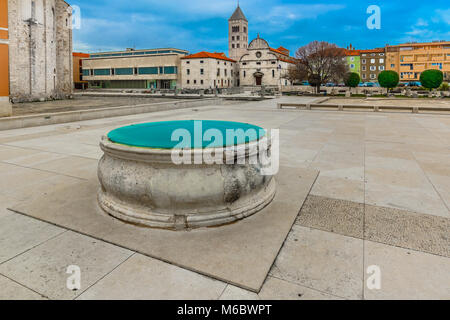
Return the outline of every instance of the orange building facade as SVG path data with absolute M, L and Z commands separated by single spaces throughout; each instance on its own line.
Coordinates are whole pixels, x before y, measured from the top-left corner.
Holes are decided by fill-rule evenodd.
M 436 69 L 442 71 L 444 74 L 444 79 L 450 80 L 450 41 L 439 41 L 441 42 L 417 43 L 409 43 L 391 46 L 386 46 L 386 69 L 395 71 L 399 74 L 401 82 L 414 81 L 419 81 L 422 72 L 429 69 Z
M 85 53 L 75 52 L 72 53 L 73 57 L 73 78 L 74 88 L 77 89 L 86 89 L 88 86 L 88 81 L 83 80 L 83 74 L 82 70 L 83 66 L 83 59 L 91 57 L 90 56 L 90 55 Z
M 10 116 L 12 112 L 11 103 L 10 105 L 9 96 L 10 89 L 9 82 L 9 41 L 8 18 L 8 0 L 0 0 L 0 117 L 5 116 Z

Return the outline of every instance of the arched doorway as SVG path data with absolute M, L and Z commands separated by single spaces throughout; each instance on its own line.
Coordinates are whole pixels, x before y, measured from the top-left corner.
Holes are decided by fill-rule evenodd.
M 262 79 L 264 75 L 263 73 L 258 71 L 259 72 L 255 72 L 254 75 L 255 79 L 255 83 L 257 86 L 261 86 L 262 84 Z

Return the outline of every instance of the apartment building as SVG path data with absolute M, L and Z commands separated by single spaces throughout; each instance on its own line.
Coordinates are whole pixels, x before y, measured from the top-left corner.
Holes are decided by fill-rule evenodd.
M 356 74 L 361 75 L 361 59 L 359 50 L 354 49 L 351 45 L 345 50 L 346 60 L 346 61 L 349 67 L 349 72 L 358 73 Z
M 222 88 L 227 88 L 235 85 L 234 78 L 234 72 L 236 61 L 227 57 L 224 53 L 214 53 L 203 51 L 201 52 L 186 56 L 181 58 L 182 82 L 182 88 L 199 89 Z
M 88 81 L 89 87 L 110 88 L 172 89 L 181 86 L 181 58 L 187 56 L 189 51 L 172 48 L 163 48 L 161 49 L 150 49 L 140 50 L 128 49 L 125 51 L 105 52 L 90 54 L 89 58 L 83 59 L 82 66 L 82 72 L 83 80 Z
M 385 65 L 386 61 L 385 50 L 384 48 L 376 48 L 378 49 L 364 50 L 358 50 L 360 53 L 360 60 L 361 68 L 360 66 L 361 74 L 361 82 L 377 82 L 378 77 L 379 73 L 385 70 Z
M 450 41 L 435 41 L 437 42 L 421 43 L 408 43 L 390 46 L 386 45 L 386 69 L 395 71 L 399 74 L 401 82 L 415 81 L 419 81 L 422 72 L 429 69 L 434 69 L 441 70 L 444 74 L 444 79 L 448 81 L 450 78 Z

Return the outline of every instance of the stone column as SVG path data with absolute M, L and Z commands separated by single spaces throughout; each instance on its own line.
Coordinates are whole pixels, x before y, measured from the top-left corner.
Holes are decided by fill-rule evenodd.
M 0 117 L 8 116 L 12 116 L 12 107 L 10 103 L 9 96 L 9 41 L 8 18 L 8 0 L 0 0 Z

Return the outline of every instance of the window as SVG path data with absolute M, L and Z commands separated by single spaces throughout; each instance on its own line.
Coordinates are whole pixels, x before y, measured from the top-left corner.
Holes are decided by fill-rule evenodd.
M 236 47 L 239 48 L 240 48 L 240 44 L 237 44 Z
M 261 65 L 261 62 L 256 62 L 257 65 Z
M 243 71 L 243 77 L 246 77 L 246 71 Z
M 366 66 L 362 66 L 362 71 L 366 71 Z
M 376 71 L 376 66 L 370 66 L 370 71 Z
M 391 64 L 391 68 L 394 68 L 395 66 L 395 64 Z
M 159 74 L 163 74 L 163 67 L 159 67 Z
M 190 75 L 190 69 L 185 70 L 187 71 L 187 75 Z
M 272 70 L 272 77 L 275 77 L 275 70 Z
M 190 61 L 186 61 L 186 64 L 190 64 Z
M 90 70 L 88 69 L 83 69 L 82 71 L 82 75 L 85 76 L 90 76 Z
M 370 77 L 372 79 L 376 79 L 376 75 L 375 74 L 371 74 Z
M 200 69 L 200 74 L 203 75 L 204 73 L 204 69 Z
M 385 67 L 383 66 L 379 66 L 379 70 L 382 71 L 386 70 L 385 69 Z
M 235 39 L 234 35 L 233 37 L 232 35 L 232 41 L 236 40 Z
M 350 68 L 353 69 L 355 68 L 355 64 L 350 64 Z
M 107 76 L 111 74 L 111 69 L 94 69 L 94 75 L 97 76 Z
M 224 69 L 224 75 L 227 76 L 227 69 Z
M 276 64 L 276 61 L 272 61 L 271 64 Z
M 352 56 L 350 60 L 353 62 L 355 61 L 355 58 L 353 57 Z
M 204 82 L 204 81 L 202 80 L 200 81 L 203 86 Z
M 138 73 L 138 68 L 135 67 L 134 70 L 134 74 L 137 75 Z
M 363 54 L 361 55 L 365 57 L 366 55 L 367 54 Z
M 235 48 L 235 44 L 232 44 L 232 48 Z
M 220 69 L 217 69 L 217 76 L 220 76 Z
M 379 56 L 384 56 L 385 54 L 384 53 L 380 53 Z
M 257 53 L 256 51 L 256 56 L 259 60 L 260 57 L 261 59 L 262 53 L 258 51 Z
M 115 74 L 118 75 L 133 75 L 133 68 L 116 68 L 115 70 Z
M 245 27 L 243 27 L 244 32 L 246 33 L 247 32 L 247 28 Z
M 115 73 L 115 69 L 111 69 L 111 75 L 114 75 Z
M 197 82 L 197 80 L 194 80 L 194 84 L 198 83 Z
M 158 74 L 158 67 L 142 67 L 138 69 L 139 73 L 140 74 Z
M 366 59 L 362 59 L 362 64 L 366 64 Z
M 177 67 L 175 66 L 167 66 L 165 67 L 164 68 L 164 74 L 176 74 L 177 72 Z
M 187 84 L 191 83 L 190 82 L 190 80 L 187 80 Z
M 240 29 L 239 26 L 232 26 L 232 32 L 239 32 Z
M 240 36 L 238 36 L 236 37 L 238 41 L 240 40 Z
M 379 63 L 384 63 L 384 59 L 382 57 L 380 60 L 379 58 Z
M 200 60 L 200 64 L 203 64 L 205 62 L 202 60 Z
M 374 64 L 376 60 L 375 59 L 371 59 L 370 62 L 372 64 Z
M 247 65 L 247 63 L 245 62 L 243 62 L 243 65 Z
M 362 77 L 362 79 L 366 79 L 366 74 L 363 74 Z

